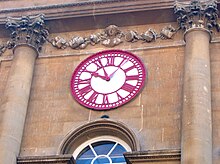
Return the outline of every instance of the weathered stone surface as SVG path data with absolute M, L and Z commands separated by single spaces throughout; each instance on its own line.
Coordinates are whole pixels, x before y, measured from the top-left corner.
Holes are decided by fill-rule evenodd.
M 104 112 L 99 112 L 86 109 L 77 103 L 72 97 L 70 93 L 69 85 L 72 72 L 81 61 L 90 55 L 99 51 L 106 50 L 106 47 L 101 45 L 97 46 L 88 45 L 87 50 L 73 50 L 68 48 L 64 50 L 58 50 L 54 48 L 48 43 L 44 46 L 42 52 L 36 62 L 36 68 L 34 72 L 34 76 L 23 139 L 21 148 L 20 157 L 35 156 L 42 156 L 55 155 L 62 140 L 69 131 L 89 122 L 98 119 L 104 115 L 108 115 L 112 119 L 121 121 L 129 127 L 136 134 L 141 146 L 141 151 L 164 149 L 179 149 L 181 133 L 180 123 L 182 106 L 182 94 L 184 58 L 184 43 L 182 39 L 183 33 L 179 31 L 172 40 L 161 40 L 158 42 L 144 43 L 140 41 L 134 44 L 126 43 L 121 44 L 116 48 L 130 51 L 138 56 L 143 60 L 148 71 L 148 77 L 146 85 L 141 94 L 137 96 L 134 100 L 118 109 Z M 104 16 L 92 15 L 87 17 L 52 20 L 47 22 L 52 32 L 50 36 L 52 38 L 58 35 L 68 39 L 74 36 L 88 36 L 93 33 L 97 33 L 103 30 L 108 24 L 117 24 L 123 31 L 136 30 L 139 32 L 144 32 L 151 27 L 158 32 L 166 25 L 172 24 L 176 28 L 178 24 L 174 23 L 150 24 L 152 23 L 174 21 L 173 9 L 168 6 L 173 6 L 173 1 L 167 1 L 162 4 L 166 4 L 169 9 L 161 9 L 148 11 L 134 13 L 106 14 Z M 212 88 L 211 89 L 212 94 L 213 124 L 213 163 L 216 164 L 220 163 L 220 114 L 219 110 L 220 102 L 220 77 L 219 71 L 220 59 L 219 54 L 220 42 L 218 38 L 220 35 L 213 31 L 213 40 L 210 46 Z M 7 51 L 1 56 L 0 67 L 0 100 L 5 87 L 11 65 L 11 51 Z M 38 7 L 46 3 L 43 0 L 33 1 L 20 0 L 22 1 L 4 1 L 0 2 L 2 8 L 6 9 L 8 5 L 19 7 L 29 7 L 33 5 Z M 67 7 L 64 9 L 41 10 L 41 12 L 48 11 L 58 11 L 55 15 L 51 14 L 49 19 L 58 14 L 63 12 L 65 17 L 65 11 L 74 11 Z M 0 25 L 1 32 L 0 37 L 8 37 L 8 33 L 2 30 L 4 27 Z M 10 12 L 4 12 L 1 17 L 0 24 L 4 17 L 8 16 L 12 16 Z M 149 1 L 139 0 L 144 3 L 150 3 L 157 5 L 157 1 Z M 60 4 L 64 2 L 58 0 L 52 0 L 51 4 Z M 38 13 L 37 8 L 35 11 L 29 10 L 26 15 Z M 91 8 L 85 8 L 90 14 L 97 11 Z M 171 162 L 163 161 L 165 162 L 154 162 L 154 164 L 161 163 L 176 163 L 176 161 Z M 1 38 L 4 42 L 9 39 Z M 68 0 L 64 3 L 73 2 Z M 162 7 L 159 3 L 158 9 Z M 138 3 L 138 0 L 131 2 Z M 14 16 L 18 13 L 13 12 Z M 20 10 L 19 14 L 23 14 Z M 73 15 L 77 17 L 80 15 Z
M 153 164 L 179 164 L 180 162 L 181 151 L 176 149 L 165 149 L 163 150 L 147 151 L 137 152 L 125 153 L 124 155 L 128 164 L 137 164 L 135 163 L 142 164 L 146 163 Z
M 35 156 L 23 157 L 19 157 L 17 160 L 17 164 L 34 164 L 32 163 L 39 164 L 54 164 L 52 163 L 59 164 L 75 164 L 75 160 L 73 158 L 71 154 L 65 154 L 67 155 L 62 155 L 46 156 Z
M 35 60 L 38 54 L 36 50 L 31 47 L 26 45 L 15 47 L 14 52 L 15 56 L 8 76 L 7 81 L 1 103 L 1 124 L 0 145 L 1 149 L 0 150 L 0 158 L 2 163 L 12 163 L 10 164 L 16 163 L 16 158 L 19 154 L 25 121 L 27 109 L 31 88 Z
M 185 35 L 186 44 L 185 55 L 184 80 L 183 101 L 182 122 L 181 131 L 182 129 L 181 142 L 181 148 L 182 152 L 181 161 L 183 163 L 203 163 L 212 164 L 212 120 L 211 97 L 211 87 L 210 64 L 209 47 L 210 35 L 209 31 L 203 28 L 194 28 L 187 31 Z M 200 47 L 198 50 L 198 46 Z
M 108 115 L 111 119 L 120 121 L 126 124 L 134 131 L 141 145 L 141 150 L 172 148 L 179 148 L 180 144 L 180 119 L 181 99 L 182 87 L 183 47 L 160 48 L 159 45 L 167 44 L 170 45 L 170 41 L 164 41 L 156 43 L 151 43 L 145 46 L 154 46 L 159 48 L 138 50 L 138 46 L 144 46 L 141 42 L 132 46 L 130 51 L 140 57 L 143 61 L 148 71 L 148 78 L 145 86 L 142 92 L 135 99 L 121 107 L 110 111 L 100 112 L 87 109 L 80 105 L 72 98 L 69 86 L 72 73 L 75 67 L 84 59 L 90 55 L 73 55 L 76 51 L 70 49 L 66 50 L 55 50 L 50 47 L 46 46 L 41 57 L 37 59 L 33 82 L 32 89 L 23 140 L 22 144 L 21 155 L 47 155 L 56 153 L 58 147 L 63 138 L 70 130 L 75 129 L 79 126 L 93 120 L 100 119 L 101 116 Z M 81 54 L 94 53 L 104 49 L 100 45 L 100 48 L 92 47 L 89 49 L 79 51 Z M 63 57 L 51 57 L 43 58 L 45 54 L 59 55 L 61 53 L 70 55 Z M 119 49 L 126 49 L 132 45 L 127 44 L 118 46 Z M 143 26 L 137 26 L 136 28 L 144 31 Z M 156 29 L 160 29 L 160 27 L 155 26 Z

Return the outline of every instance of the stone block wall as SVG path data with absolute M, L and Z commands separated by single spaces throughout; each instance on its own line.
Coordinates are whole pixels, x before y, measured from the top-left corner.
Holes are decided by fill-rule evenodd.
M 111 49 L 101 45 L 95 46 L 90 46 L 83 50 L 73 50 L 69 48 L 62 50 L 58 50 L 47 43 L 36 62 L 27 116 L 20 155 L 21 156 L 42 156 L 55 155 L 62 140 L 69 131 L 89 122 L 98 119 L 103 115 L 108 115 L 112 120 L 116 120 L 121 122 L 128 126 L 135 134 L 140 142 L 141 150 L 178 149 L 180 149 L 180 133 L 181 129 L 180 124 L 182 104 L 182 96 L 184 57 L 184 43 L 182 40 L 182 33 L 180 32 L 171 40 L 160 40 L 150 43 L 144 43 L 140 41 L 136 43 L 123 43 L 112 49 L 122 49 L 133 53 L 142 59 L 148 72 L 147 80 L 144 89 L 135 99 L 119 108 L 103 112 L 90 110 L 85 108 L 77 103 L 73 98 L 70 91 L 70 81 L 73 71 L 80 62 L 90 55 L 103 50 Z M 218 37 L 216 37 L 210 47 L 212 80 L 212 99 L 213 121 L 213 162 L 216 164 L 220 162 L 220 129 L 219 131 L 220 122 L 219 101 L 220 97 L 219 62 L 220 62 L 219 51 L 220 46 Z M 11 63 L 10 56 L 12 52 L 8 51 L 1 57 L 6 60 L 0 61 L 0 100 L 3 93 Z M 154 24 L 146 26 L 144 25 L 140 26 L 121 27 L 122 30 L 134 29 L 143 32 L 150 27 L 158 30 L 168 24 Z M 92 33 L 103 29 L 96 29 L 98 30 L 80 31 L 70 33 L 52 34 L 51 37 L 59 35 L 68 38 L 75 35 L 83 35 L 87 36 Z
M 136 43 L 124 43 L 112 49 L 119 49 L 126 50 L 133 53 L 142 59 L 148 72 L 148 75 L 144 89 L 137 97 L 130 102 L 116 109 L 101 112 L 87 109 L 76 102 L 73 98 L 70 91 L 70 81 L 73 71 L 79 63 L 90 55 L 99 51 L 110 49 L 101 45 L 95 46 L 90 46 L 83 50 L 71 50 L 73 49 L 58 50 L 48 45 L 45 46 L 43 52 L 37 60 L 35 70 L 32 86 L 27 116 L 23 139 L 21 151 L 21 156 L 36 155 L 51 155 L 56 154 L 59 145 L 66 134 L 71 130 L 75 129 L 81 125 L 100 118 L 103 115 L 107 115 L 113 120 L 120 121 L 129 127 L 136 135 L 140 143 L 141 150 L 148 150 L 167 149 L 180 148 L 180 120 L 182 81 L 183 59 L 184 47 L 178 44 L 179 35 L 173 40 L 160 40 L 150 43 L 144 43 L 140 41 Z M 81 35 L 86 36 L 101 29 L 94 31 L 80 31 L 73 33 L 66 33 L 60 34 L 62 37 L 69 38 L 73 35 Z M 123 30 L 134 29 L 142 32 L 148 28 L 148 26 L 131 26 L 133 27 L 122 27 Z M 149 26 L 158 30 L 167 24 L 153 25 Z

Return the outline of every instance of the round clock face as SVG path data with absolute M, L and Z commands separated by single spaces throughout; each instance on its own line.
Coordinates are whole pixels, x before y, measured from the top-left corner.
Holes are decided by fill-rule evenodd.
M 126 103 L 135 97 L 140 91 L 144 85 L 146 77 L 146 71 L 144 65 L 138 57 L 130 53 L 125 51 L 115 50 L 110 50 L 97 53 L 89 57 L 80 63 L 73 73 L 71 81 L 71 89 L 73 97 L 82 105 L 92 109 L 99 110 L 105 110 L 115 108 L 122 105 Z

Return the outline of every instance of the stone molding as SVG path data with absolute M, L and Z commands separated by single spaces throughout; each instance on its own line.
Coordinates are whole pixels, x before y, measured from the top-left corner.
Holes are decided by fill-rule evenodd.
M 146 151 L 130 152 L 126 152 L 124 155 L 127 163 L 130 164 L 134 162 L 146 162 L 146 163 L 166 161 L 180 161 L 181 157 L 181 151 L 178 149 L 167 149 L 163 150 L 152 150 Z
M 73 158 L 72 154 L 64 154 L 66 155 L 62 155 L 46 156 L 30 156 L 18 157 L 17 160 L 17 164 L 75 164 L 75 160 Z
M 220 29 L 220 24 L 217 22 L 218 16 L 217 1 L 215 0 L 202 1 L 198 0 L 190 0 L 192 1 L 184 2 L 180 2 L 176 1 L 174 7 L 174 13 L 175 13 L 177 17 L 177 21 L 179 25 L 179 29 L 180 28 L 186 31 L 193 28 L 204 28 L 210 31 L 215 27 L 219 33 Z
M 45 25 L 44 18 L 45 20 L 44 15 L 41 14 L 36 16 L 31 17 L 27 16 L 23 16 L 20 18 L 18 18 L 8 17 L 6 21 L 6 29 L 7 29 L 11 32 L 10 34 L 10 38 L 11 38 L 7 43 L 7 44 L 1 47 L 0 48 L 3 53 L 5 50 L 5 48 L 11 49 L 19 45 L 25 44 L 33 47 L 38 51 L 40 51 L 42 47 L 42 45 L 46 42 L 47 36 L 48 38 L 49 33 Z
M 88 37 L 76 36 L 72 37 L 69 41 L 59 36 L 54 37 L 56 38 L 48 39 L 51 44 L 55 47 L 59 49 L 67 49 L 65 48 L 70 47 L 73 49 L 85 49 L 88 45 L 92 45 L 93 46 L 100 43 L 106 47 L 114 47 L 124 42 L 128 42 L 133 43 L 139 41 L 139 40 L 145 42 L 149 43 L 157 40 L 158 39 L 170 39 L 175 35 L 178 30 L 179 29 L 176 29 L 170 25 L 165 27 L 158 33 L 153 29 L 149 29 L 143 33 L 139 33 L 135 30 L 131 30 L 126 32 L 120 30 L 118 26 L 114 25 L 111 25 L 107 27 L 100 33 L 92 34 Z
M 93 6 L 95 6 L 95 11 L 96 9 L 95 15 L 111 14 L 129 12 L 143 11 L 155 9 L 159 9 L 172 8 L 174 0 L 166 0 L 162 1 L 158 0 L 149 1 L 143 0 L 97 0 L 90 1 L 88 0 L 81 1 L 83 2 L 78 1 L 65 3 L 56 3 L 50 4 L 48 5 L 44 3 L 37 6 L 31 6 L 19 5 L 22 7 L 15 6 L 11 8 L 5 8 L 5 7 L 0 9 L 0 24 L 4 24 L 6 18 L 5 15 L 17 16 L 21 16 L 24 14 L 22 13 L 34 14 L 45 13 L 46 17 L 47 15 L 47 20 L 51 20 L 63 18 L 76 17 L 89 16 L 94 15 L 94 10 Z
M 74 129 L 67 134 L 59 146 L 57 154 L 68 154 L 72 153 L 75 149 L 89 138 L 93 138 L 101 136 L 106 135 L 117 137 L 121 139 L 129 145 L 132 151 L 137 151 L 141 148 L 138 142 L 134 133 L 126 127 L 123 123 L 109 119 L 107 119 L 103 118 L 103 119 L 96 120 L 88 123 L 81 126 L 76 129 Z

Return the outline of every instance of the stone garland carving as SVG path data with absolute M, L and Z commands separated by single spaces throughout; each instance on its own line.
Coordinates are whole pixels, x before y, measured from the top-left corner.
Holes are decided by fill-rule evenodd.
M 45 25 L 44 19 L 44 15 L 39 15 L 30 17 L 28 16 L 24 16 L 20 18 L 16 18 L 8 17 L 6 21 L 6 29 L 10 30 L 11 34 L 10 33 L 11 40 L 9 40 L 2 50 L 4 50 L 4 48 L 9 48 L 9 49 L 21 44 L 28 44 L 36 48 L 36 50 L 40 51 L 42 46 L 46 41 L 49 34 L 49 33 Z
M 92 45 L 93 46 L 100 43 L 105 46 L 108 47 L 112 47 L 116 46 L 125 41 L 128 42 L 136 42 L 140 40 L 144 41 L 145 42 L 152 42 L 157 40 L 158 38 L 163 39 L 171 39 L 173 36 L 177 31 L 174 27 L 170 26 L 164 27 L 159 34 L 154 30 L 150 29 L 145 32 L 140 34 L 136 31 L 132 30 L 124 33 L 115 25 L 111 25 L 109 26 L 103 30 L 103 32 L 95 34 L 91 34 L 89 37 L 73 36 L 71 40 L 67 41 L 67 40 L 59 36 L 56 37 L 48 41 L 53 45 L 53 46 L 59 49 L 64 49 L 68 47 L 70 47 L 73 49 L 83 49 L 87 47 L 88 45 Z
M 220 29 L 220 27 L 219 23 L 217 23 L 218 16 L 217 1 L 215 0 L 211 0 L 203 2 L 202 2 L 199 0 L 193 0 L 190 2 L 176 2 L 174 6 L 174 12 L 177 16 L 177 21 L 179 25 L 180 28 L 184 30 L 188 30 L 188 29 L 197 27 L 206 28 L 206 29 L 211 31 L 212 28 L 215 27 L 219 33 Z

